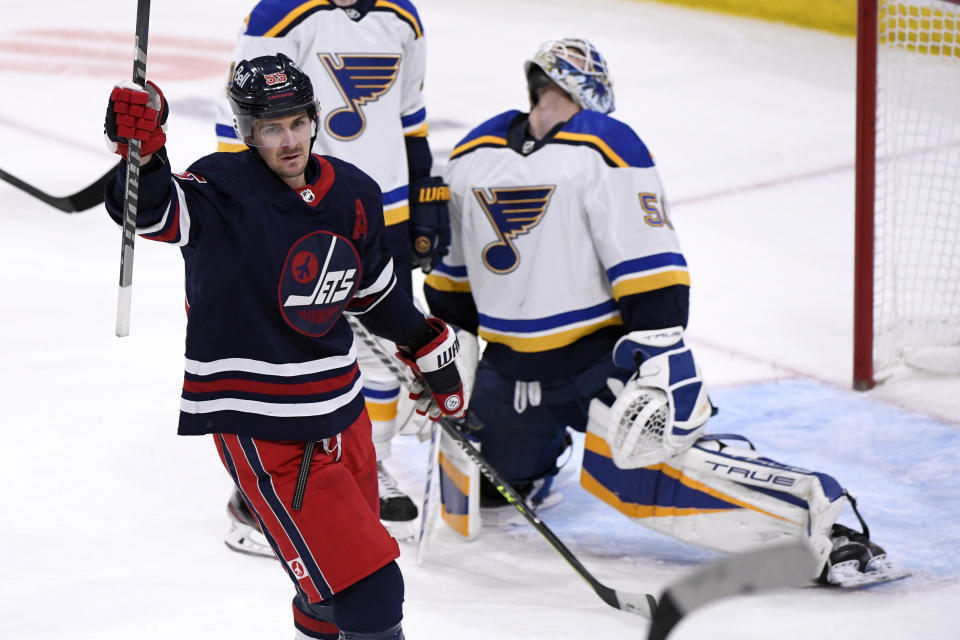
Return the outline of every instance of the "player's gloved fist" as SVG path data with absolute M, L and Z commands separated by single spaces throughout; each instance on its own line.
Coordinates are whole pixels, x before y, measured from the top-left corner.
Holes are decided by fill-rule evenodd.
M 418 348 L 402 345 L 398 347 L 398 357 L 412 369 L 416 378 L 410 387 L 410 397 L 416 401 L 416 410 L 419 415 L 427 415 L 431 420 L 438 420 L 441 416 L 458 417 L 464 415 L 465 407 L 462 382 L 456 364 L 460 346 L 454 331 L 442 321 L 436 318 L 429 318 L 426 322 L 429 341 Z
M 149 80 L 143 88 L 130 81 L 115 85 L 109 98 L 104 127 L 105 140 L 109 150 L 126 158 L 128 154 L 128 143 L 131 138 L 141 141 L 140 155 L 144 156 L 155 152 L 165 145 L 166 137 L 166 122 L 169 111 L 167 103 L 160 89 Z
M 429 273 L 447 253 L 451 238 L 449 219 L 447 204 L 449 200 L 449 187 L 438 177 L 416 179 L 410 186 L 410 230 L 413 253 L 413 265 L 422 269 L 423 273 Z

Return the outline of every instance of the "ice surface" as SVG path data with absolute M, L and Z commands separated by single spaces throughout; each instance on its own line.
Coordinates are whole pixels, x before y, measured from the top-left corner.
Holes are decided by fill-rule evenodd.
M 744 433 L 773 459 L 830 473 L 855 493 L 877 541 L 916 574 L 912 579 L 853 593 L 805 589 L 718 603 L 680 625 L 673 638 L 956 639 L 960 593 L 960 381 L 905 372 L 865 395 L 851 391 L 854 86 L 854 39 L 781 25 L 638 2 L 419 0 L 429 39 L 428 110 L 437 164 L 467 129 L 499 111 L 526 105 L 521 66 L 541 40 L 570 35 L 591 38 L 611 62 L 618 108 L 614 115 L 633 126 L 655 154 L 693 276 L 690 338 L 721 412 L 708 429 Z M 222 545 L 230 486 L 210 439 L 175 437 L 183 348 L 182 266 L 178 250 L 137 240 L 131 337 L 113 337 L 121 233 L 100 210 L 67 216 L 0 182 L 0 434 L 0 637 L 38 639 L 291 638 L 288 579 L 274 562 L 235 555 Z M 130 76 L 135 2 L 0 2 L 0 167 L 57 196 L 75 192 L 103 174 L 115 161 L 100 141 L 103 111 L 110 86 Z M 464 543 L 449 529 L 438 527 L 422 567 L 406 545 L 400 561 L 407 585 L 404 627 L 408 638 L 643 638 L 643 620 L 608 608 L 532 529 L 520 524 L 491 527 L 474 543 Z M 178 170 L 214 148 L 211 101 L 222 91 L 232 40 L 250 2 L 166 0 L 153 3 L 148 77 L 156 77 L 171 102 L 169 155 Z M 654 592 L 716 554 L 672 541 L 634 525 L 578 488 L 576 456 L 558 478 L 566 499 L 542 517 L 601 581 L 619 590 Z M 400 438 L 389 464 L 403 487 L 419 497 L 427 448 L 412 438 Z

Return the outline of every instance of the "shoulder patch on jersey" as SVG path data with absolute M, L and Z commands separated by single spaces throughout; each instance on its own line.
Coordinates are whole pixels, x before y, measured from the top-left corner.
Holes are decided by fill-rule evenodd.
M 598 151 L 610 167 L 631 167 L 646 168 L 655 166 L 653 160 L 644 143 L 629 126 L 605 114 L 584 110 L 577 113 L 548 143 L 553 143 L 588 146 Z
M 287 35 L 291 29 L 316 12 L 337 9 L 336 5 L 329 0 L 263 0 L 255 6 L 248 19 L 245 35 L 264 37 L 281 37 Z
M 414 33 L 417 39 L 423 37 L 424 33 L 423 26 L 417 11 L 412 2 L 408 0 L 377 0 L 371 11 L 386 11 L 394 13 L 397 17 L 410 26 Z
M 486 121 L 471 131 L 456 145 L 451 153 L 451 160 L 482 147 L 507 147 L 507 135 L 511 123 L 521 112 L 517 110 L 511 110 L 498 115 Z

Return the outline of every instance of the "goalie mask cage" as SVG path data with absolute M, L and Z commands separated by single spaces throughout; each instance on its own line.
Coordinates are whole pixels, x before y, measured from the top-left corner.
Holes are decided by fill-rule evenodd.
M 867 389 L 900 363 L 946 373 L 960 373 L 960 0 L 858 0 L 857 61 L 857 127 L 854 316 L 854 388 Z

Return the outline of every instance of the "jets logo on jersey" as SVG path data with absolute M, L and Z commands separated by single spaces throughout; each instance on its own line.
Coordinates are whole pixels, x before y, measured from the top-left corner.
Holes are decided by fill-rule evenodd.
M 360 261 L 355 249 L 345 238 L 326 231 L 317 231 L 298 240 L 288 253 L 278 289 L 280 310 L 287 323 L 299 332 L 312 337 L 324 336 L 337 321 L 358 288 L 360 273 Z
M 497 233 L 498 240 L 487 245 L 482 252 L 485 266 L 492 271 L 499 274 L 509 273 L 516 269 L 520 261 L 520 255 L 512 241 L 519 236 L 527 233 L 540 222 L 545 213 L 555 186 L 538 186 L 530 187 L 490 188 L 492 197 L 488 197 L 483 189 L 475 188 L 473 192 Z
M 325 121 L 325 127 L 330 135 L 337 139 L 346 141 L 354 139 L 364 132 L 366 122 L 362 108 L 366 104 L 376 100 L 387 92 L 395 82 L 401 61 L 401 55 L 379 54 L 335 54 L 317 53 L 319 58 L 327 69 L 331 78 L 345 101 L 346 105 L 329 113 Z

